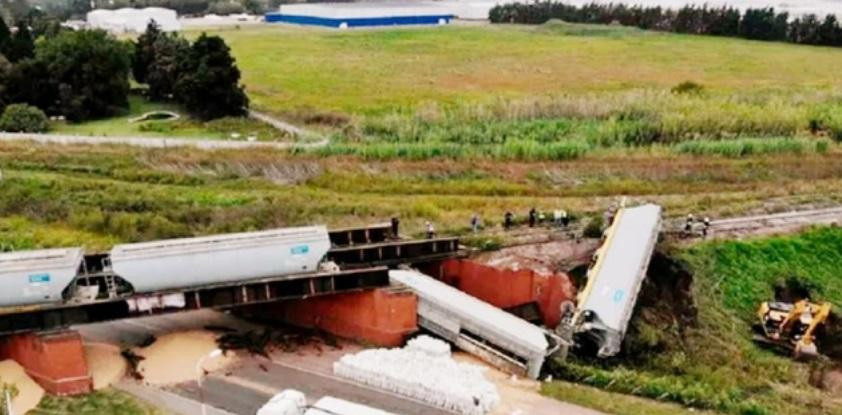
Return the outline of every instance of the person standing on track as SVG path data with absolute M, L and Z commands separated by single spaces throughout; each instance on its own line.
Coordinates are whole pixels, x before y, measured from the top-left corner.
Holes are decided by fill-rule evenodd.
M 477 233 L 479 230 L 479 224 L 480 220 L 479 215 L 475 213 L 472 217 L 470 222 L 472 230 L 473 233 Z
M 687 216 L 685 224 L 684 229 L 687 233 L 691 232 L 695 221 L 695 219 L 692 213 L 691 213 L 687 215 Z
M 435 229 L 433 225 L 430 221 L 427 221 L 426 223 L 427 235 L 427 239 L 433 239 L 435 236 Z
M 391 228 L 392 236 L 395 240 L 399 238 L 399 226 L 400 222 L 399 217 L 395 216 L 391 218 Z
M 537 213 L 536 209 L 533 207 L 529 210 L 528 216 L 529 226 L 530 228 L 535 227 L 536 222 L 537 218 Z
M 512 212 L 508 211 L 507 211 L 504 216 L 504 228 L 505 230 L 509 230 L 512 226 L 513 224 L 513 220 L 514 216 Z

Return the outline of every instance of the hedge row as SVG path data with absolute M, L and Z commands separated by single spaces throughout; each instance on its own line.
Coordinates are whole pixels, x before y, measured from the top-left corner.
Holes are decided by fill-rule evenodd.
M 550 1 L 525 4 L 515 3 L 495 6 L 490 12 L 489 18 L 492 23 L 509 23 L 540 24 L 552 19 L 560 19 L 572 23 L 615 24 L 668 32 L 727 36 L 770 41 L 783 41 L 802 44 L 834 46 L 842 46 L 842 28 L 834 15 L 827 15 L 823 20 L 812 14 L 793 19 L 785 12 L 776 12 L 774 8 L 748 9 L 743 13 L 732 7 L 711 8 L 706 5 L 702 6 L 687 5 L 676 11 L 660 7 L 629 6 L 622 4 L 591 4 L 579 6 Z

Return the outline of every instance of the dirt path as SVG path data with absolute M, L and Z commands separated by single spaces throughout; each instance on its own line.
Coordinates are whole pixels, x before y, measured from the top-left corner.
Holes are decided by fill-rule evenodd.
M 206 150 L 241 149 L 292 149 L 297 148 L 302 149 L 323 147 L 328 144 L 328 139 L 323 139 L 319 141 L 303 142 L 258 142 L 223 140 L 179 138 L 168 137 L 162 138 L 147 137 L 107 136 L 82 136 L 51 134 L 0 133 L 0 141 L 29 141 L 44 144 L 61 144 L 65 145 L 76 144 L 99 145 L 124 145 L 148 148 L 160 148 L 191 147 Z

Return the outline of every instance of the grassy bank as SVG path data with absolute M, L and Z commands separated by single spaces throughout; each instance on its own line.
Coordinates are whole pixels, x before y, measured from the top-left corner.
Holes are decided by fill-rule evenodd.
M 818 228 L 799 235 L 744 241 L 711 242 L 675 252 L 693 276 L 691 292 L 696 315 L 688 316 L 688 310 L 677 310 L 675 296 L 680 287 L 661 287 L 666 293 L 663 302 L 645 303 L 632 324 L 632 335 L 626 345 L 626 355 L 614 362 L 573 362 L 561 366 L 556 373 L 564 378 L 609 390 L 680 403 L 688 406 L 737 414 L 834 414 L 842 412 L 842 403 L 830 393 L 810 385 L 808 380 L 817 363 L 801 363 L 756 346 L 751 340 L 751 326 L 756 318 L 754 313 L 760 302 L 774 299 L 775 288 L 795 279 L 812 290 L 813 300 L 842 304 L 842 281 L 838 277 L 842 252 L 842 230 L 835 228 Z M 678 274 L 664 274 L 665 268 L 657 268 L 649 276 L 666 282 L 678 278 Z

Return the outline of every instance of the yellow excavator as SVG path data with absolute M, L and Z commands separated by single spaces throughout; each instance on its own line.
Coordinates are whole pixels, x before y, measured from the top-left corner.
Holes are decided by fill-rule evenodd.
M 755 340 L 761 343 L 770 344 L 790 350 L 796 359 L 810 359 L 819 355 L 815 342 L 815 333 L 817 329 L 825 324 L 831 312 L 831 305 L 827 303 L 813 303 L 808 300 L 801 300 L 794 303 L 778 302 L 763 302 L 757 312 L 760 322 L 759 326 L 762 336 L 756 336 Z

